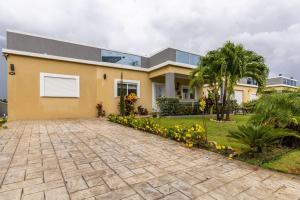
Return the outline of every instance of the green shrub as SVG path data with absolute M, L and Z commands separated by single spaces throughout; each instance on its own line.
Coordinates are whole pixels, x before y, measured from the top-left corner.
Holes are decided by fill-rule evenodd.
M 7 118 L 5 117 L 1 117 L 0 120 L 0 127 L 7 122 Z
M 270 94 L 266 94 L 261 97 L 257 102 L 255 109 L 255 115 L 252 116 L 250 120 L 253 124 L 258 125 L 269 125 L 275 127 L 285 128 L 292 123 L 299 123 L 294 121 L 300 116 L 300 96 L 296 93 L 272 93 Z
M 243 107 L 246 111 L 248 113 L 253 113 L 255 110 L 256 105 L 257 101 L 258 100 L 251 100 L 253 101 L 245 102 L 243 103 Z
M 161 97 L 157 99 L 157 103 L 160 111 L 160 115 L 164 116 L 181 115 L 185 115 L 200 114 L 199 105 L 199 103 L 197 102 L 179 102 L 179 99 L 177 98 L 171 98 Z
M 157 99 L 157 104 L 159 108 L 160 112 L 160 115 L 164 116 L 171 115 L 177 115 L 179 110 L 180 105 L 179 100 L 178 98 L 173 98 L 161 97 Z
M 280 131 L 274 129 L 268 126 L 262 126 L 246 125 L 242 125 L 244 126 L 239 126 L 237 131 L 230 131 L 228 136 L 232 138 L 238 142 L 246 145 L 254 152 L 260 153 L 266 148 L 278 143 L 284 137 L 293 135 L 294 137 L 294 134 Z

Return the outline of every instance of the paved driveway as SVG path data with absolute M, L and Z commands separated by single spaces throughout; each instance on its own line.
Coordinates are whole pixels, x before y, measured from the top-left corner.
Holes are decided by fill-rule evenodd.
M 95 199 L 177 199 L 181 200 L 190 199 L 212 200 L 217 199 L 300 199 L 300 181 L 299 177 L 287 175 L 257 168 L 237 161 L 229 160 L 219 155 L 199 149 L 188 149 L 173 141 L 118 125 L 102 120 L 91 119 L 89 120 L 30 121 L 13 122 L 8 125 L 10 129 L 1 129 L 0 134 L 0 199 L 82 199 L 86 198 Z

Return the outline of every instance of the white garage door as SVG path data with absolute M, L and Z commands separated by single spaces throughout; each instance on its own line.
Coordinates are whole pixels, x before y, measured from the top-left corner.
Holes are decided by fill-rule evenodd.
M 243 91 L 234 91 L 234 98 L 237 102 L 238 104 L 242 104 L 243 100 Z
M 252 93 L 251 95 L 250 93 L 250 101 L 258 99 L 257 98 L 257 97 L 256 93 Z

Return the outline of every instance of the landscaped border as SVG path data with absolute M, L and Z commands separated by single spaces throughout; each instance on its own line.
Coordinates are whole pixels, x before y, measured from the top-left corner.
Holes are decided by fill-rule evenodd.
M 182 126 L 176 125 L 172 127 L 168 127 L 166 128 L 162 126 L 155 122 L 153 118 L 137 118 L 133 116 L 126 116 L 114 115 L 112 114 L 107 117 L 109 121 L 133 128 L 139 130 L 143 131 L 157 135 L 174 140 L 181 143 L 185 144 L 186 147 L 190 148 L 194 147 L 199 148 L 204 148 L 221 154 L 226 156 L 230 159 L 236 155 L 235 151 L 229 146 L 222 145 L 218 145 L 215 141 L 206 141 L 205 131 L 203 127 L 199 124 L 195 124 L 188 128 Z

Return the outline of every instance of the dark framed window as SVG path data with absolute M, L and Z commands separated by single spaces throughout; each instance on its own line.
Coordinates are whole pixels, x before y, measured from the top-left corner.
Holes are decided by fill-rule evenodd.
M 102 48 L 101 53 L 101 61 L 106 62 L 112 63 L 116 63 L 133 66 L 141 66 L 141 57 L 135 55 L 118 52 L 107 50 L 103 50 Z
M 138 97 L 138 84 L 136 83 L 123 83 L 123 88 L 121 83 L 117 83 L 117 96 L 120 96 L 121 92 L 122 88 L 123 89 L 123 93 L 124 95 L 128 95 L 132 93 L 136 94 Z

